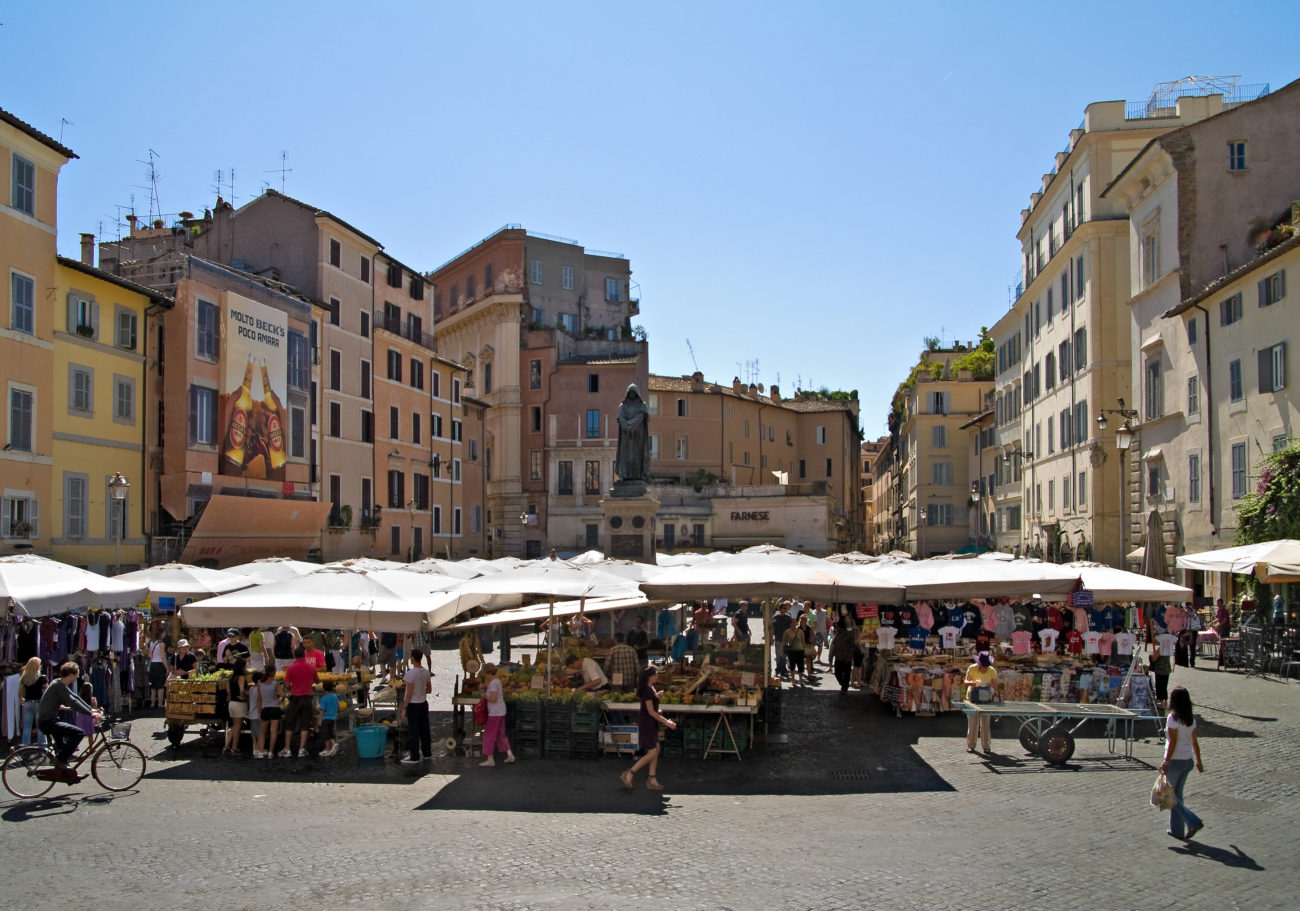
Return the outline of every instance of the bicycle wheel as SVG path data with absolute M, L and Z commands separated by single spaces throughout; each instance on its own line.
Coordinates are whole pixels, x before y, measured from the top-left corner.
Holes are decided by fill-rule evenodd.
M 51 777 L 55 767 L 53 754 L 47 749 L 36 746 L 25 746 L 13 751 L 5 760 L 0 776 L 6 789 L 15 796 L 21 798 L 35 798 L 45 794 L 55 785 L 55 779 Z
M 124 741 L 114 741 L 105 745 L 96 755 L 92 764 L 92 773 L 97 782 L 106 789 L 112 791 L 125 791 L 135 786 L 141 779 L 145 771 L 146 763 L 145 757 L 141 750 L 132 743 Z

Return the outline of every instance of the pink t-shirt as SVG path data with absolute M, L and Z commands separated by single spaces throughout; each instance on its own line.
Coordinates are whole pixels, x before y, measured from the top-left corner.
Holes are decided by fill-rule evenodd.
M 285 681 L 289 687 L 291 696 L 311 696 L 317 673 L 315 666 L 305 658 L 293 661 L 285 671 Z
M 1177 633 L 1183 631 L 1186 627 L 1187 619 L 1185 611 L 1181 608 L 1175 607 L 1171 607 L 1166 609 L 1165 616 L 1166 628 L 1169 633 Z
M 1013 653 L 1018 654 L 1029 654 L 1031 647 L 1032 634 L 1028 631 L 1021 630 L 1012 632 L 1011 638 Z
M 1100 635 L 1098 650 L 1100 655 L 1107 656 L 1112 654 L 1116 638 L 1115 634 L 1107 631 Z
M 932 610 L 927 604 L 916 604 L 914 606 L 917 616 L 919 625 L 927 630 L 932 630 L 934 626 L 934 619 Z
M 981 617 L 981 621 L 983 628 L 992 632 L 997 626 L 996 612 L 993 606 L 987 603 L 979 603 L 977 606 L 980 612 Z

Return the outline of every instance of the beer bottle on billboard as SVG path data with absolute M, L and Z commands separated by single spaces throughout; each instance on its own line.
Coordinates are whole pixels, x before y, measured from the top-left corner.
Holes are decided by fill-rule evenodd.
M 263 400 L 265 436 L 268 464 L 269 470 L 277 470 L 283 467 L 286 462 L 283 423 L 283 406 L 270 385 L 265 358 L 260 365 Z
M 229 463 L 238 468 L 243 468 L 245 461 L 249 434 L 251 413 L 254 402 L 251 395 L 251 387 L 253 376 L 253 359 L 250 354 L 244 376 L 238 395 L 228 407 L 228 418 L 224 452 L 224 457 Z

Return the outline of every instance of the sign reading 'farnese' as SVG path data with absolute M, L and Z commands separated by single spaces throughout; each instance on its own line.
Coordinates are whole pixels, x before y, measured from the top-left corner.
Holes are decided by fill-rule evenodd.
M 732 521 L 769 521 L 769 511 L 763 510 L 761 511 L 732 511 L 729 516 Z

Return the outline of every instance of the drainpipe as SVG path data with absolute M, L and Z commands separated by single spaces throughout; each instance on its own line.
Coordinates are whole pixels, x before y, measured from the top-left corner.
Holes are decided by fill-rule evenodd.
M 1207 440 L 1207 484 L 1209 500 L 1209 511 L 1211 522 L 1211 535 L 1217 535 L 1219 524 L 1216 508 L 1216 494 L 1215 481 L 1216 463 L 1214 455 L 1215 432 L 1214 427 L 1214 400 L 1212 394 L 1212 371 L 1210 325 L 1210 314 L 1200 303 L 1193 307 L 1205 315 L 1205 388 Z
M 153 404 L 149 392 L 149 328 L 152 316 L 166 309 L 161 303 L 152 303 L 144 310 L 143 355 L 141 367 L 142 373 L 142 386 L 139 401 L 143 409 L 144 403 Z M 148 498 L 142 495 L 139 499 L 142 518 L 141 526 L 145 544 L 145 560 L 151 564 L 155 563 L 152 552 L 152 530 L 147 522 L 148 514 Z M 143 482 L 149 478 L 148 469 L 148 443 L 147 438 L 148 416 L 142 415 L 141 427 L 143 435 L 142 439 L 140 473 L 142 492 L 146 489 Z M 161 507 L 161 471 L 153 484 L 153 495 L 155 506 Z M 169 553 L 165 556 L 171 561 L 173 555 Z M 121 531 L 125 537 L 125 528 Z

